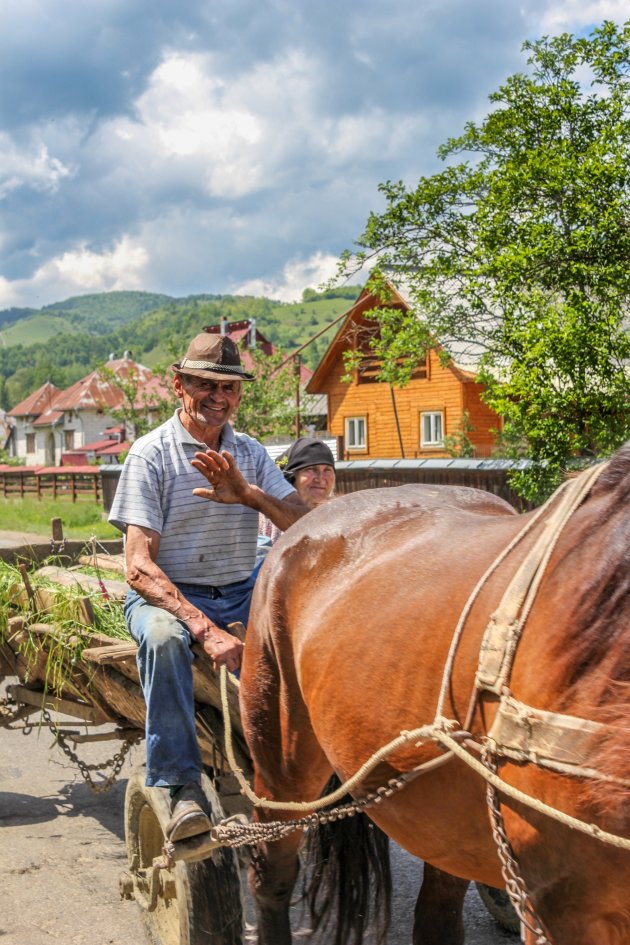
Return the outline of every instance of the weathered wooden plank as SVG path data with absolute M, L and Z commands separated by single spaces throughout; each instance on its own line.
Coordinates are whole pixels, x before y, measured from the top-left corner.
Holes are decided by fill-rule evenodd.
M 102 724 L 110 720 L 108 716 L 102 714 L 95 706 L 71 700 L 60 698 L 49 693 L 29 689 L 21 685 L 12 685 L 7 687 L 7 691 L 15 701 L 56 712 L 62 714 L 72 716 L 94 724 Z
M 98 666 L 89 680 L 92 689 L 97 691 L 103 702 L 107 705 L 110 712 L 121 719 L 131 723 L 140 729 L 144 729 L 146 716 L 146 708 L 140 687 L 109 666 Z
M 110 645 L 84 649 L 80 657 L 85 661 L 99 665 L 107 665 L 129 660 L 135 660 L 137 650 L 137 646 L 133 641 L 127 642 L 112 642 Z
M 101 591 L 98 578 L 73 570 L 53 565 L 48 565 L 37 570 L 36 575 L 43 577 L 55 583 L 68 587 L 77 587 L 85 591 Z M 124 600 L 129 589 L 126 582 L 109 579 L 104 579 L 103 583 L 111 599 Z

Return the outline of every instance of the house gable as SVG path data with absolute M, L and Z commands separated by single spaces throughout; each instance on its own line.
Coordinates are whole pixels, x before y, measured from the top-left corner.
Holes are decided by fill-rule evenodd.
M 496 440 L 493 431 L 500 428 L 500 419 L 480 399 L 482 388 L 472 372 L 462 369 L 453 360 L 443 363 L 439 342 L 427 352 L 426 360 L 418 363 L 408 384 L 400 389 L 376 380 L 379 364 L 368 348 L 369 333 L 377 330 L 377 324 L 366 316 L 371 310 L 384 304 L 365 288 L 347 313 L 307 386 L 308 393 L 326 394 L 328 401 L 328 431 L 344 441 L 344 458 L 427 458 L 448 456 L 443 438 L 465 432 L 478 456 L 489 456 Z M 350 384 L 341 379 L 346 372 L 343 352 L 358 347 L 364 354 Z M 386 305 L 408 311 L 412 305 L 390 284 L 390 300 Z

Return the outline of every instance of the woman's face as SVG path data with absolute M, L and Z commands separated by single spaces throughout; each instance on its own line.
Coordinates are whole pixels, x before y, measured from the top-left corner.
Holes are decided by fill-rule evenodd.
M 311 509 L 326 501 L 331 496 L 335 483 L 335 472 L 332 466 L 323 464 L 306 467 L 306 468 L 296 471 L 294 485 L 302 501 Z

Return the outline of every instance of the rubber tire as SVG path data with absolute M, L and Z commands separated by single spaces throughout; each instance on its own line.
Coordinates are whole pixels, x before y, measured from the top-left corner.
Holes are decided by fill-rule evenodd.
M 156 909 L 151 913 L 140 905 L 148 945 L 243 945 L 244 935 L 243 900 L 238 862 L 235 850 L 221 847 L 205 860 L 190 864 L 179 862 L 174 867 L 175 897 L 169 900 L 160 897 Z M 146 869 L 161 852 L 164 841 L 163 826 L 171 816 L 168 793 L 165 789 L 145 787 L 145 767 L 134 771 L 128 781 L 125 800 L 125 833 L 130 869 L 136 856 L 139 868 Z M 214 824 L 224 817 L 219 799 L 207 775 L 202 775 L 202 785 Z
M 520 934 L 520 921 L 509 897 L 505 890 L 492 887 L 480 883 L 476 883 L 476 888 L 483 903 L 489 913 L 500 926 L 507 931 Z

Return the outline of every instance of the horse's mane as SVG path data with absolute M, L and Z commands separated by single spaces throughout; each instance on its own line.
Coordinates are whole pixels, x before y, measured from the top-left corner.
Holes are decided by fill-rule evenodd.
M 567 621 L 568 633 L 562 658 L 566 684 L 565 697 L 567 706 L 582 704 L 581 714 L 604 724 L 607 732 L 594 743 L 593 766 L 608 775 L 630 781 L 630 441 L 611 460 L 596 482 L 587 500 L 597 502 L 597 516 L 589 529 L 592 534 L 583 536 L 584 547 L 596 549 L 587 559 L 589 566 L 580 568 L 580 580 Z M 603 781 L 593 781 L 589 793 L 599 810 L 626 821 L 630 799 L 627 787 Z M 597 540 L 600 534 L 605 539 L 591 546 L 587 539 Z M 570 555 L 565 565 L 572 566 Z
M 571 612 L 567 616 L 568 635 L 563 647 L 566 670 L 565 685 L 569 690 L 582 684 L 585 672 L 594 667 L 606 666 L 608 679 L 617 682 L 630 681 L 630 629 L 628 625 L 628 607 L 630 603 L 630 441 L 613 458 L 599 477 L 586 501 L 597 502 L 596 519 L 590 521 L 577 539 L 563 564 L 567 574 L 571 575 L 573 562 L 581 555 L 581 568 L 576 562 L 575 571 L 579 576 L 572 598 Z M 587 566 L 583 563 L 585 549 Z

